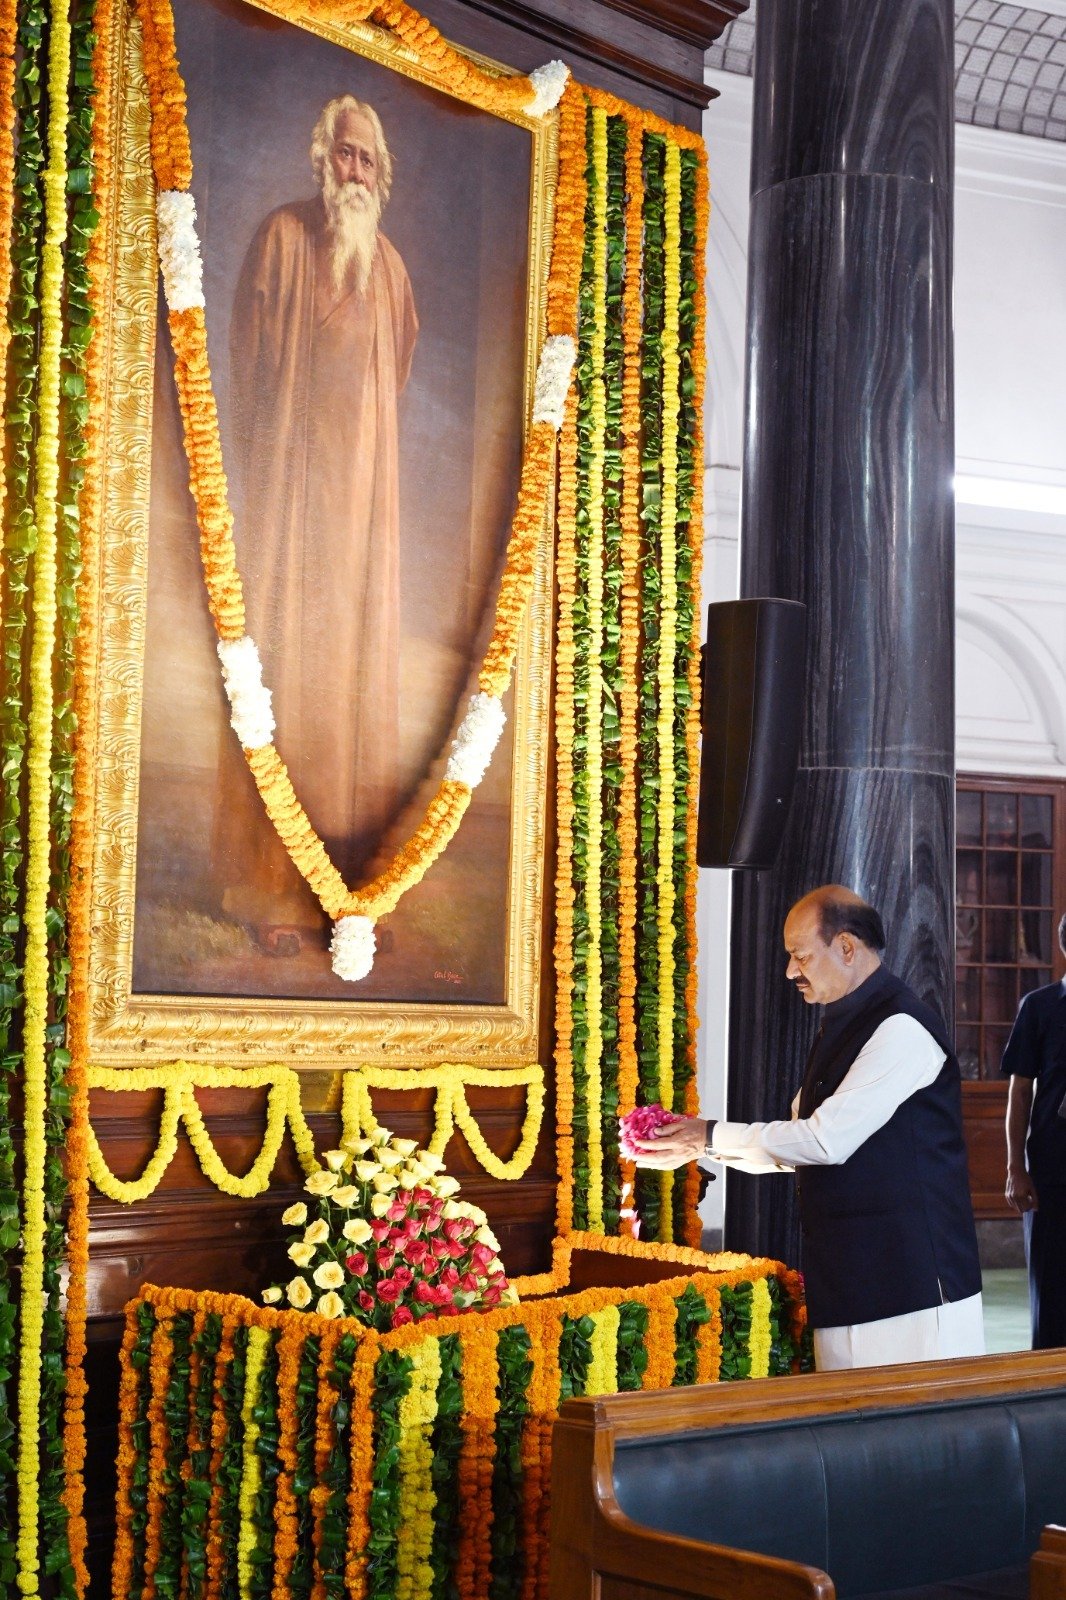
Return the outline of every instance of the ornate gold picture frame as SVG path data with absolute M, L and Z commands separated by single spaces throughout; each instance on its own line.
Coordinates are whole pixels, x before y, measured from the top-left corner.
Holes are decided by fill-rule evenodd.
M 271 825 L 226 789 L 236 738 L 228 727 L 196 557 L 196 524 L 173 441 L 179 438 L 164 321 L 158 314 L 154 197 L 139 28 L 131 18 L 117 30 L 112 72 L 115 135 L 108 229 L 110 301 L 104 321 L 106 481 L 95 583 L 98 649 L 89 1051 L 101 1065 L 176 1058 L 329 1065 L 374 1061 L 400 1065 L 452 1059 L 501 1066 L 538 1059 L 551 627 L 551 540 L 545 536 L 508 704 L 508 734 L 453 846 L 383 929 L 382 958 L 363 985 L 334 980 L 322 955 L 328 930 L 302 925 L 296 893 L 241 864 L 242 844 Z M 414 295 L 412 380 L 399 405 L 400 725 L 396 827 L 408 829 L 465 706 L 491 617 L 543 329 L 556 152 L 554 118 L 498 117 L 466 106 L 398 41 L 370 24 L 294 26 L 267 0 L 179 0 L 174 12 L 188 91 L 196 199 L 201 214 L 209 343 L 220 408 L 224 457 L 239 425 L 227 419 L 227 396 L 247 347 L 235 312 L 255 247 L 273 217 L 315 203 L 307 151 L 317 107 L 342 92 L 386 108 L 380 120 L 399 147 L 385 223 Z M 324 677 L 310 646 L 296 646 L 312 691 Z M 368 862 L 391 847 L 388 829 L 367 847 Z M 416 189 L 428 198 L 423 219 L 411 198 Z

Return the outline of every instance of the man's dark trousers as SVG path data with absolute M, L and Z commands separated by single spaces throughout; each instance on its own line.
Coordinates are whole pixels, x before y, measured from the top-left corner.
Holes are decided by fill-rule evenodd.
M 1066 1185 L 1043 1185 L 1038 1189 L 1039 1209 L 1024 1214 L 1026 1256 L 1028 1268 L 1033 1349 L 1048 1349 L 1066 1346 Z

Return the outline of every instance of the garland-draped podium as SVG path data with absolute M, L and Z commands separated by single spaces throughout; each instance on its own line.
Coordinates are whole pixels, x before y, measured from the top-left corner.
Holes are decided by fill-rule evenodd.
M 359 1600 L 548 1600 L 550 1432 L 560 1404 L 570 1397 L 789 1373 L 798 1355 L 797 1279 L 775 1263 L 735 1257 L 733 1270 L 702 1270 L 637 1289 L 593 1289 L 474 1315 L 436 1319 L 383 1334 L 305 1313 L 258 1308 L 240 1297 L 148 1288 L 128 1308 L 122 1363 L 118 1521 L 112 1600 L 152 1593 L 254 1600 L 312 1600 L 317 1594 Z M 629 1242 L 653 1271 L 663 1258 Z
M 776 1370 L 792 1361 L 779 1269 L 756 1263 L 729 1282 L 671 1243 L 696 1241 L 695 1175 L 638 1175 L 619 1160 L 616 1117 L 640 1102 L 694 1108 L 694 780 L 696 754 L 706 178 L 700 137 L 570 81 L 559 105 L 560 159 L 549 298 L 553 332 L 576 340 L 576 371 L 558 432 L 556 698 L 556 1081 L 559 1233 L 551 1269 L 525 1285 L 530 1294 L 566 1289 L 574 1241 L 689 1260 L 694 1276 L 652 1289 L 584 1295 L 440 1327 L 420 1342 L 373 1340 L 228 1302 L 149 1295 L 132 1317 L 125 1355 L 123 1478 L 133 1509 L 121 1558 L 132 1582 L 155 1559 L 154 1593 L 219 1594 L 222 1531 L 236 1552 L 235 1595 L 471 1595 L 531 1598 L 543 1590 L 543 1561 L 520 1543 L 541 1515 L 550 1413 L 565 1394 Z M 91 1135 L 89 1093 L 87 982 L 94 814 L 96 609 L 105 431 L 102 377 L 108 310 L 113 124 L 114 0 L 0 0 L 0 378 L 5 414 L 0 744 L 0 1591 L 84 1594 L 85 1335 L 90 1177 L 119 1193 Z M 457 52 L 404 0 L 292 0 L 272 7 L 298 21 L 373 22 L 392 29 L 447 84 L 484 109 L 549 113 L 562 76 L 494 77 Z M 281 1067 L 270 1137 L 250 1183 L 224 1172 L 194 1097 L 220 1068 L 191 1061 L 144 1070 L 166 1100 L 158 1167 L 183 1120 L 211 1179 L 234 1194 L 260 1193 L 277 1129 L 303 1121 Z M 178 80 L 163 85 L 153 146 L 163 188 L 186 188 L 189 159 Z M 172 71 L 173 33 L 167 0 L 138 0 L 149 78 Z M 519 1176 L 534 1146 L 542 1096 L 538 1064 L 528 1063 L 528 1127 L 511 1162 L 476 1152 L 501 1181 Z M 440 1064 L 438 1136 L 457 1120 L 476 1143 L 459 1064 Z M 524 484 L 550 488 L 554 427 L 530 430 Z M 506 672 L 513 631 L 508 601 L 506 639 L 491 663 L 494 693 Z M 367 1527 L 383 1557 L 369 1577 L 357 1541 Z M 526 561 L 534 519 L 525 508 L 516 552 Z M 130 1202 L 151 1189 L 156 1169 L 119 1195 Z M 419 1533 L 402 1551 L 394 1539 L 399 1516 Z M 358 1451 L 374 1461 L 370 1480 L 350 1472 Z M 644 1244 L 627 1237 L 634 1209 Z

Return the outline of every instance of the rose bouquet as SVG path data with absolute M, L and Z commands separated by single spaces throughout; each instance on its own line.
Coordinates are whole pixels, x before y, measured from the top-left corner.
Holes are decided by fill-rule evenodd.
M 482 1211 L 458 1198 L 458 1180 L 443 1174 L 440 1158 L 378 1127 L 370 1137 L 346 1141 L 342 1148 L 324 1153 L 325 1167 L 308 1178 L 304 1186 L 311 1199 L 291 1205 L 282 1215 L 282 1222 L 299 1230 L 287 1252 L 297 1272 L 287 1283 L 263 1290 L 263 1302 L 312 1311 L 329 1318 L 349 1316 L 380 1332 L 425 1318 L 514 1303 L 518 1300 L 499 1259 L 499 1246 Z

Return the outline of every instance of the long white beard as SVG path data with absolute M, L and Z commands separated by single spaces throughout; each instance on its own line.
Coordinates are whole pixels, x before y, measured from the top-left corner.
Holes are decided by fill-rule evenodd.
M 334 293 L 340 294 L 354 267 L 357 291 L 362 293 L 366 287 L 375 256 L 381 209 L 381 197 L 352 182 L 339 185 L 327 161 L 322 176 L 322 190 L 330 248 L 331 279 Z

